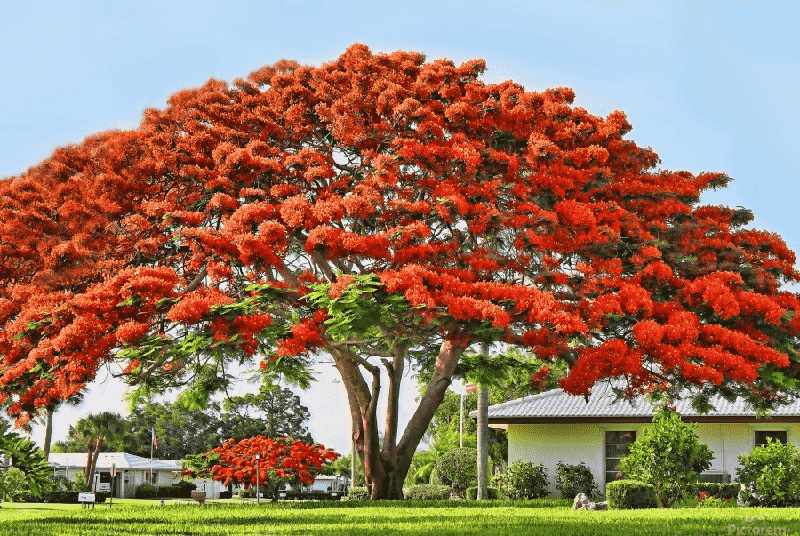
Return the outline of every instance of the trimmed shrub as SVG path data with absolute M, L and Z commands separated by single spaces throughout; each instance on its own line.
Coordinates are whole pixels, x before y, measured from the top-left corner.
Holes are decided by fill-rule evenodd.
M 561 493 L 561 497 L 565 499 L 573 499 L 580 493 L 585 493 L 590 500 L 596 499 L 599 495 L 599 491 L 597 487 L 591 470 L 582 462 L 577 465 L 570 465 L 559 461 L 557 465 L 556 488 Z
M 78 491 L 52 491 L 44 494 L 41 501 L 47 503 L 53 503 L 72 504 L 78 502 Z
M 608 502 L 609 508 L 626 509 L 657 508 L 659 505 L 653 485 L 637 481 L 629 480 L 619 480 L 607 484 L 606 489 L 606 497 Z
M 525 462 L 518 459 L 508 467 L 503 480 L 505 485 L 504 491 L 508 494 L 511 499 L 537 499 L 547 496 L 547 487 L 548 483 L 547 479 L 546 470 L 541 463 L 535 467 L 532 462 Z
M 255 487 L 250 487 L 248 488 L 240 489 L 238 492 L 238 497 L 241 498 L 255 498 L 256 496 L 256 492 Z
M 153 499 L 157 498 L 158 494 L 158 488 L 149 484 L 145 483 L 138 486 L 135 490 L 134 496 L 138 499 Z
M 404 492 L 405 498 L 409 500 L 445 500 L 450 498 L 451 491 L 452 491 L 450 486 L 444 485 L 421 484 L 419 485 L 413 485 L 405 489 Z
M 698 494 L 706 493 L 709 496 L 724 500 L 736 500 L 740 489 L 740 484 L 736 483 L 714 483 L 700 482 L 697 486 Z
M 350 487 L 347 496 L 349 500 L 367 500 L 369 497 L 369 493 L 367 487 Z
M 708 447 L 698 441 L 698 424 L 685 424 L 677 413 L 662 409 L 653 416 L 653 425 L 645 429 L 635 442 L 630 445 L 630 453 L 620 461 L 620 467 L 626 478 L 652 484 L 662 506 L 667 507 L 686 496 L 695 497 L 700 473 L 707 470 L 710 466 L 713 455 Z
M 743 454 L 739 456 L 738 481 L 748 486 L 748 490 L 742 492 L 742 499 L 752 506 L 773 506 L 782 507 L 800 505 L 800 454 L 795 446 L 791 444 L 784 445 L 777 441 L 769 441 L 767 445 L 755 447 L 749 454 Z
M 453 494 L 463 498 L 466 488 L 477 484 L 477 449 L 471 448 L 459 448 L 444 453 L 439 456 L 436 466 L 436 472 L 439 480 L 442 484 L 451 486 Z
M 738 507 L 736 500 L 725 499 L 721 499 L 713 496 L 709 496 L 699 501 L 697 507 L 700 508 L 723 508 Z
M 159 487 L 158 490 L 157 497 L 162 498 L 191 498 L 191 492 L 197 488 L 196 485 L 187 481 L 182 481 L 169 486 Z
M 504 500 L 508 498 L 506 494 L 502 492 L 498 487 L 487 487 L 487 494 L 489 500 Z M 477 486 L 473 487 L 467 488 L 466 493 L 466 498 L 469 500 L 477 500 Z
M 231 499 L 233 494 L 232 491 L 222 491 L 224 492 L 220 492 L 219 497 L 221 499 Z

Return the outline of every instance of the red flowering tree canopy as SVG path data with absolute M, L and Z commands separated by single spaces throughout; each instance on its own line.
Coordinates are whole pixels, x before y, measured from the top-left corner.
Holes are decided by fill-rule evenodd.
M 799 280 L 794 255 L 778 235 L 748 228 L 749 210 L 699 205 L 700 194 L 730 181 L 725 174 L 662 170 L 655 152 L 623 138 L 632 128 L 620 110 L 601 118 L 573 105 L 574 93 L 566 87 L 534 93 L 511 81 L 490 85 L 480 80 L 485 62 L 428 61 L 419 53 L 374 54 L 357 44 L 337 60 L 315 68 L 284 60 L 228 84 L 217 80 L 173 94 L 164 110 L 148 109 L 138 130 L 104 133 L 57 151 L 41 164 L 0 183 L 0 396 L 20 418 L 79 392 L 104 364 L 120 363 L 121 375 L 145 391 L 189 385 L 198 403 L 231 380 L 227 367 L 257 356 L 263 366 L 300 374 L 310 353 L 322 349 L 344 359 L 375 373 L 368 356 L 384 356 L 394 374 L 414 352 L 438 343 L 458 360 L 453 349 L 489 339 L 526 347 L 543 360 L 565 359 L 571 371 L 561 384 L 570 392 L 584 395 L 599 378 L 627 377 L 629 395 L 695 384 L 704 393 L 741 394 L 762 405 L 797 389 L 798 296 L 784 287 Z M 358 390 L 349 393 L 351 404 L 372 407 Z M 454 370 L 440 359 L 438 369 L 446 377 Z
M 206 453 L 205 457 L 214 461 L 206 471 L 198 470 L 191 472 L 191 476 L 200 477 L 210 476 L 214 480 L 220 481 L 226 486 L 230 483 L 242 484 L 246 488 L 257 483 L 257 473 L 259 482 L 265 486 L 269 483 L 287 482 L 306 484 L 312 484 L 325 463 L 337 459 L 341 455 L 319 444 L 308 444 L 287 437 L 274 439 L 261 436 L 239 440 L 230 439 L 221 446 Z M 260 454 L 261 458 L 257 463 L 256 454 Z

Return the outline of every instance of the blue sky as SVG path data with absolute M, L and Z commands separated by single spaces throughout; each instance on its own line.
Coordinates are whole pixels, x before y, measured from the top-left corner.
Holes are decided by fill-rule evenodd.
M 79 142 L 89 134 L 110 129 L 136 127 L 145 107 L 163 107 L 169 95 L 182 88 L 200 85 L 211 77 L 230 80 L 285 57 L 314 65 L 337 58 L 352 43 L 365 43 L 376 53 L 401 49 L 424 52 L 430 60 L 446 56 L 458 63 L 480 57 L 489 63 L 485 81 L 513 80 L 532 90 L 569 85 L 576 92 L 576 104 L 600 116 L 621 108 L 634 128 L 627 138 L 656 149 L 666 170 L 723 171 L 735 179 L 731 187 L 705 196 L 705 202 L 751 208 L 757 216 L 753 226 L 780 233 L 795 252 L 800 248 L 800 235 L 796 223 L 800 181 L 797 170 L 800 80 L 800 49 L 794 37 L 800 8 L 793 2 L 734 0 L 724 2 L 544 0 L 477 2 L 370 2 L 279 0 L 118 2 L 5 0 L 0 5 L 0 177 L 10 177 L 45 159 L 56 146 Z M 312 413 L 310 430 L 314 438 L 345 453 L 349 447 L 345 394 L 326 364 L 318 386 L 299 394 Z M 82 408 L 58 412 L 54 437 L 59 440 L 82 413 L 109 408 L 122 411 L 119 386 L 108 383 L 92 387 L 92 394 Z M 406 410 L 400 420 L 406 421 L 414 409 L 413 381 L 407 381 Z

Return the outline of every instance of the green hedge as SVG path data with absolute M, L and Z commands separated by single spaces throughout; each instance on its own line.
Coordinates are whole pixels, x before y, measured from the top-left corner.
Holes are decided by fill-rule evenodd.
M 187 481 L 181 481 L 170 486 L 159 487 L 157 493 L 157 497 L 162 498 L 191 498 L 191 492 L 198 488 L 196 485 Z
M 138 486 L 135 490 L 134 497 L 137 499 L 154 499 L 158 497 L 158 488 L 149 484 L 145 483 Z
M 508 499 L 507 495 L 503 493 L 499 488 L 493 487 L 487 487 L 487 494 L 489 500 L 504 500 Z M 467 488 L 466 492 L 466 496 L 468 500 L 477 500 L 477 493 L 478 487 L 473 487 Z
M 606 497 L 608 502 L 609 508 L 628 509 L 653 508 L 657 508 L 659 505 L 653 485 L 631 480 L 617 480 L 606 485 Z
M 289 491 L 280 491 L 285 494 L 284 498 L 287 500 L 340 500 L 344 494 L 341 492 L 336 492 L 335 496 L 332 494 L 335 492 L 319 490 L 312 490 L 307 492 Z
M 44 494 L 41 502 L 50 503 L 73 504 L 78 502 L 78 492 L 74 491 L 52 491 Z
M 369 495 L 367 487 L 350 487 L 347 495 L 349 500 L 367 500 L 369 497 Z
M 449 499 L 452 489 L 451 487 L 446 485 L 426 484 L 422 484 L 418 485 L 413 485 L 405 489 L 404 492 L 405 498 L 409 500 L 444 500 Z
M 463 509 L 504 507 L 530 509 L 561 508 L 567 509 L 572 505 L 572 501 L 556 498 L 546 498 L 531 500 L 508 500 L 470 501 L 457 499 L 439 500 L 382 500 L 370 501 L 350 500 L 337 503 L 322 501 L 285 501 L 278 504 L 281 509 L 319 509 L 330 508 L 332 504 L 337 508 L 343 508 L 347 509 L 354 508 L 418 508 L 422 509 L 433 508 L 454 508 Z
M 698 494 L 703 492 L 707 493 L 711 496 L 720 499 L 736 500 L 740 489 L 740 484 L 736 483 L 713 483 L 701 482 L 697 484 Z

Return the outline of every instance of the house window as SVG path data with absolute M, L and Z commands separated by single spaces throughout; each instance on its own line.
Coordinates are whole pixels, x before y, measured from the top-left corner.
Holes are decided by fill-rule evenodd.
M 768 438 L 772 438 L 773 441 L 777 441 L 783 444 L 787 444 L 787 431 L 755 431 L 755 446 L 763 446 L 767 445 Z
M 622 478 L 619 463 L 629 452 L 629 445 L 636 440 L 636 431 L 605 431 L 605 482 L 608 483 Z

